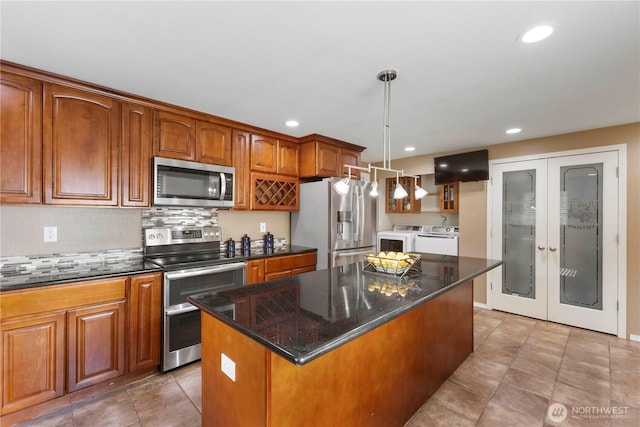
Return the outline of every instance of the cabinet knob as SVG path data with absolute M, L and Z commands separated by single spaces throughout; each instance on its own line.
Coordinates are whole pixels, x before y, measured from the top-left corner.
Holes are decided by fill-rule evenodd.
M 555 247 L 550 246 L 549 249 L 551 251 L 556 251 L 557 248 Z
M 537 248 L 542 251 L 543 249 L 544 251 L 545 247 L 540 245 L 539 244 Z

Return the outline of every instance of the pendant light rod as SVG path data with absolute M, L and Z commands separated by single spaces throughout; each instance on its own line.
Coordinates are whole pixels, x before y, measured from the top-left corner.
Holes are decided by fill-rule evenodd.
M 391 137 L 390 114 L 391 90 L 391 81 L 397 77 L 397 71 L 392 69 L 388 69 L 380 72 L 377 76 L 378 80 L 384 82 L 384 91 L 383 130 L 383 167 L 391 169 Z

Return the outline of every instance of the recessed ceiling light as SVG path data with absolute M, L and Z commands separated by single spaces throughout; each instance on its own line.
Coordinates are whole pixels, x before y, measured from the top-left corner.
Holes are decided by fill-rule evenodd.
M 510 134 L 516 134 L 520 132 L 521 132 L 522 129 L 518 128 L 512 128 L 507 130 L 506 129 L 505 133 Z
M 295 120 L 289 120 L 285 122 L 285 125 L 289 127 L 295 127 L 299 126 L 299 122 Z
M 410 152 L 415 151 L 415 147 L 411 146 L 408 146 L 404 148 L 405 151 Z
M 524 33 L 519 39 L 524 43 L 532 43 L 540 41 L 550 36 L 553 32 L 553 27 L 546 25 L 542 25 L 533 28 Z

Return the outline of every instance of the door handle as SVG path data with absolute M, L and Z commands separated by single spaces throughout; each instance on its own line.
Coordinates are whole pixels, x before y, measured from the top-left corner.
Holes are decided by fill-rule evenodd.
M 539 244 L 537 248 L 542 251 L 543 249 L 544 251 L 545 247 L 540 245 Z
M 555 247 L 551 247 L 550 245 L 549 250 L 552 251 L 556 251 L 557 248 Z

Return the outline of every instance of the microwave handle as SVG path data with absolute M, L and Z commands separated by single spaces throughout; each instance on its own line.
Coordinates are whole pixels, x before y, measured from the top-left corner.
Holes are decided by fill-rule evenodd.
M 227 187 L 226 182 L 226 174 L 224 173 L 220 173 L 221 180 L 220 199 L 221 200 L 225 200 L 226 188 Z

